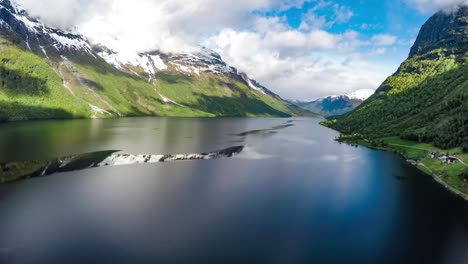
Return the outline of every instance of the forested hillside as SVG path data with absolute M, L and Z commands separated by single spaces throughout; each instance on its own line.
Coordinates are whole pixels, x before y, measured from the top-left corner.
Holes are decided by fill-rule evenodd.
M 423 27 L 412 49 L 409 57 L 400 67 L 397 72 L 386 80 L 372 97 L 357 109 L 337 120 L 332 120 L 326 124 L 345 133 L 358 133 L 373 137 L 398 136 L 405 139 L 431 143 L 445 149 L 462 146 L 468 152 L 468 33 L 468 8 L 460 8 L 456 13 L 450 14 L 440 12 L 431 17 Z

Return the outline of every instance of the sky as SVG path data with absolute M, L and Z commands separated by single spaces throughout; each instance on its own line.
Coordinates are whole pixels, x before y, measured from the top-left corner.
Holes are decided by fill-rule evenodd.
M 468 0 L 319 0 L 132 0 L 14 0 L 49 25 L 76 31 L 88 37 L 92 43 L 105 45 L 119 52 L 139 52 L 159 50 L 170 53 L 193 52 L 203 45 L 218 52 L 228 64 L 234 66 L 284 98 L 289 99 L 311 100 L 328 95 L 340 95 L 363 89 L 376 89 L 405 60 L 421 26 L 437 9 L 449 12 L 460 5 L 468 5 Z

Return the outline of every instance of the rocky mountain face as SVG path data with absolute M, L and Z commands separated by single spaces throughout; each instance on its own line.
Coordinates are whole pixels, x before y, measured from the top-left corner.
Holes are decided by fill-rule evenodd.
M 293 103 L 300 107 L 309 111 L 315 113 L 319 114 L 325 117 L 333 117 L 340 116 L 349 112 L 355 109 L 359 106 L 372 95 L 375 91 L 365 89 L 367 90 L 360 90 L 346 95 L 334 96 L 330 96 L 307 102 L 301 101 L 294 101 Z
M 373 96 L 354 111 L 330 123 L 330 126 L 346 133 L 360 133 L 376 137 L 397 136 L 407 139 L 431 143 L 443 148 L 450 148 L 463 146 L 468 151 L 468 23 L 468 7 L 462 7 L 451 13 L 439 12 L 430 18 L 423 26 L 407 60 L 403 62 L 396 73 L 388 78 L 379 88 Z
M 192 54 L 165 54 L 158 51 L 143 53 L 131 53 L 125 54 L 116 52 L 101 46 L 96 46 L 95 50 L 99 56 L 103 58 L 104 60 L 118 69 L 131 73 L 143 72 L 148 76 L 149 82 L 157 78 L 156 73 L 162 71 L 169 71 L 191 76 L 200 76 L 205 73 L 228 77 L 244 83 L 253 90 L 279 98 L 279 96 L 275 94 L 254 80 L 249 78 L 246 74 L 239 71 L 235 68 L 226 64 L 218 53 L 204 47 L 200 47 L 200 51 Z
M 91 44 L 84 36 L 44 25 L 39 20 L 28 15 L 27 11 L 9 0 L 0 0 L 0 61 L 0 121 L 56 118 L 132 116 L 138 115 L 177 116 L 289 116 L 305 112 L 283 100 L 278 96 L 234 68 L 226 64 L 218 54 L 205 48 L 194 54 L 164 54 L 157 51 L 138 54 L 117 53 L 103 46 Z
M 439 12 L 433 16 L 424 24 L 410 53 L 410 57 L 418 56 L 426 54 L 435 49 L 443 49 L 447 52 L 460 54 L 465 53 L 468 49 L 468 7 L 460 7 L 457 11 L 450 13 L 443 11 Z

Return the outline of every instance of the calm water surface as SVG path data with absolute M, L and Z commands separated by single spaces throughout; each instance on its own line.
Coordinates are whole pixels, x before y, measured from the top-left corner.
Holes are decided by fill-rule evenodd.
M 338 144 L 332 140 L 338 133 L 318 125 L 318 119 L 207 119 L 130 118 L 110 120 L 86 120 L 6 124 L 0 126 L 0 162 L 46 159 L 93 151 L 116 150 L 134 154 L 200 153 L 245 144 L 244 152 L 232 158 L 206 161 L 192 161 L 100 168 L 60 174 L 13 183 L 0 186 L 0 263 L 457 263 L 468 263 L 468 203 L 447 192 L 429 177 L 419 172 L 394 154 Z M 270 128 L 289 122 L 295 125 L 280 130 L 241 136 L 236 135 L 249 130 Z

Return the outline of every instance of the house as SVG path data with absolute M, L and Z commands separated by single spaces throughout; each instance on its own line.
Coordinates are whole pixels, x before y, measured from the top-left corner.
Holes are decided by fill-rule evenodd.
M 445 155 L 438 152 L 431 152 L 429 156 L 430 156 L 431 159 L 438 159 L 444 164 L 454 164 L 458 162 L 459 161 L 457 157 L 455 156 Z
M 447 157 L 447 163 L 449 164 L 453 164 L 458 162 L 458 158 L 454 156 L 451 156 Z

